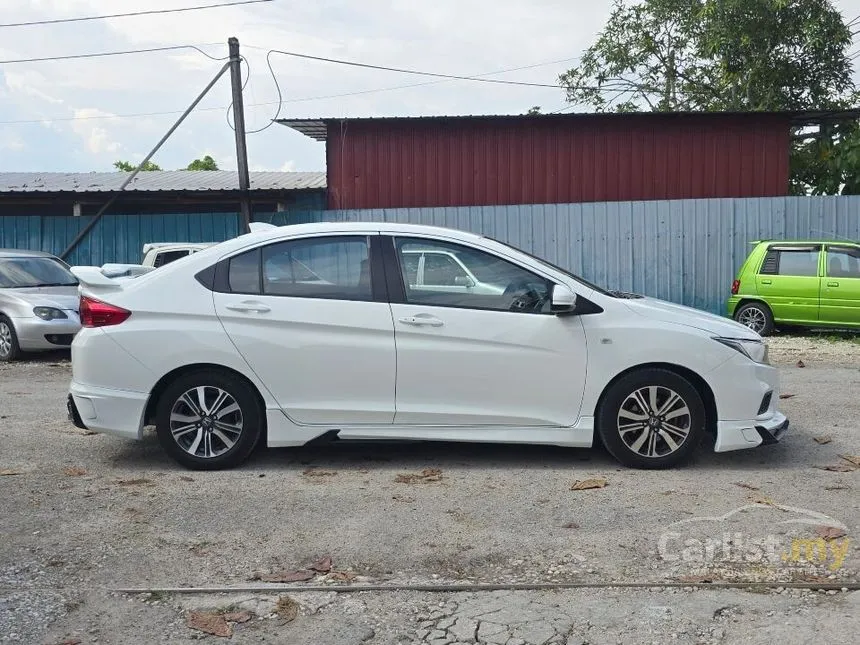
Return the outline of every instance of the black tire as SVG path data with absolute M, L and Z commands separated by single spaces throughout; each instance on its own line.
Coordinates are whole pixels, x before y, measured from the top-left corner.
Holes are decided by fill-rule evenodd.
M 736 309 L 734 316 L 735 321 L 743 324 L 763 336 L 767 336 L 773 333 L 774 329 L 774 320 L 772 312 L 766 304 L 759 302 L 751 302 L 744 304 Z M 749 324 L 754 320 L 757 324 Z
M 665 369 L 650 368 L 629 373 L 613 384 L 602 399 L 598 413 L 598 432 L 603 444 L 612 456 L 625 466 L 643 469 L 658 469 L 676 466 L 689 460 L 706 433 L 706 413 L 704 404 L 698 391 L 686 378 Z M 647 389 L 645 403 L 650 408 L 651 387 L 656 388 L 657 412 L 669 403 L 673 392 L 681 401 L 667 407 L 662 414 L 653 415 L 651 409 L 642 409 L 635 399 L 640 390 Z M 626 417 L 623 413 L 646 417 L 642 420 Z M 626 428 L 620 423 L 624 418 L 629 420 Z M 642 424 L 641 431 L 632 426 Z M 669 440 L 677 446 L 672 449 Z M 679 415 L 685 408 L 688 413 Z
M 9 362 L 14 361 L 20 358 L 22 354 L 15 329 L 10 319 L 4 315 L 0 315 L 0 362 Z M 6 342 L 3 342 L 5 336 Z
M 167 387 L 159 399 L 156 415 L 156 432 L 160 443 L 169 456 L 187 468 L 197 470 L 218 470 L 236 467 L 248 459 L 263 434 L 265 417 L 254 388 L 243 379 L 226 371 L 200 370 L 182 375 Z M 197 392 L 197 388 L 204 388 L 203 398 L 208 407 L 213 407 L 221 391 L 233 400 L 226 399 L 219 408 L 221 416 L 204 414 L 199 415 L 199 396 L 195 396 L 190 402 L 198 407 L 194 408 L 182 396 L 192 391 Z M 171 419 L 173 412 L 188 417 L 184 420 Z M 229 447 L 220 437 L 234 439 L 233 445 Z M 174 431 L 190 428 L 174 439 Z M 233 402 L 239 411 L 225 414 L 224 410 L 233 409 Z M 239 433 L 234 435 L 235 427 L 240 427 Z M 191 420 L 198 415 L 200 423 Z M 227 431 L 225 426 L 232 426 L 234 430 Z

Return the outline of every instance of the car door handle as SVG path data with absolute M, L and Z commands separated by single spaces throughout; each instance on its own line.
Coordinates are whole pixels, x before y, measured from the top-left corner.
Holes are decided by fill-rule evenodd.
M 262 303 L 250 301 L 246 301 L 235 305 L 228 305 L 225 307 L 229 310 L 240 312 L 257 313 L 266 313 L 270 311 L 270 308 Z
M 761 283 L 766 285 L 770 285 L 772 284 L 772 280 L 768 279 L 765 279 L 761 280 Z
M 444 325 L 443 321 L 437 318 L 430 316 L 422 316 L 408 316 L 399 318 L 399 322 L 409 325 L 418 326 L 423 326 L 440 327 Z
M 828 282 L 827 285 L 829 287 L 838 287 L 840 283 L 836 282 Z

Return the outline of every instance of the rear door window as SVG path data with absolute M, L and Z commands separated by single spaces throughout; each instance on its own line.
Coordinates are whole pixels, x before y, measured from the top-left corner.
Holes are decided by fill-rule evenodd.
M 800 276 L 818 276 L 819 247 L 771 247 L 768 251 L 762 264 L 760 274 L 767 275 Z

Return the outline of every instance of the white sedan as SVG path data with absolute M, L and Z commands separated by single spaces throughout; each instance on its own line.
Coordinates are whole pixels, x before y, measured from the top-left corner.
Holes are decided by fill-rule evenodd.
M 329 433 L 344 439 L 396 439 L 523 443 L 590 448 L 597 437 L 623 465 L 645 468 L 669 467 L 684 462 L 705 438 L 718 453 L 779 441 L 789 423 L 776 408 L 779 378 L 768 362 L 766 345 L 756 333 L 731 320 L 633 294 L 606 291 L 540 259 L 486 237 L 448 229 L 385 223 L 320 223 L 267 229 L 224 242 L 130 280 L 114 280 L 93 266 L 72 268 L 81 283 L 81 329 L 72 346 L 73 378 L 68 402 L 70 416 L 80 427 L 139 440 L 146 425 L 154 425 L 162 447 L 181 464 L 194 469 L 228 468 L 244 462 L 261 440 L 270 447 L 298 446 Z M 423 286 L 405 278 L 408 259 L 416 250 L 450 252 L 480 267 L 482 281 L 507 285 L 499 294 Z

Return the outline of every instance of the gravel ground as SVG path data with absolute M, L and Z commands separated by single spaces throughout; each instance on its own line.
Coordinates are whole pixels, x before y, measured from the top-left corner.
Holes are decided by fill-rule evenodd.
M 488 642 L 493 643 L 737 643 L 808 643 L 816 632 L 824 642 L 853 642 L 860 624 L 860 592 L 847 590 L 860 580 L 858 471 L 839 455 L 859 455 L 860 344 L 781 336 L 772 340 L 772 361 L 782 367 L 784 401 L 793 425 L 783 444 L 719 456 L 703 449 L 690 467 L 666 473 L 622 470 L 603 451 L 462 444 L 340 444 L 261 452 L 240 470 L 191 474 L 165 458 L 151 433 L 140 444 L 78 431 L 65 420 L 65 393 L 70 373 L 67 357 L 57 356 L 0 367 L 0 473 L 0 511 L 0 642 L 57 643 L 191 642 L 207 635 L 187 625 L 197 619 L 233 633 L 231 642 L 336 643 Z M 119 594 L 115 589 L 265 585 L 252 578 L 301 570 L 329 555 L 333 569 L 299 585 L 559 582 L 591 585 L 578 589 L 444 593 L 424 591 L 314 592 L 219 594 Z M 695 588 L 709 581 L 773 582 L 756 590 Z M 781 588 L 791 582 L 833 586 L 827 593 Z M 571 491 L 574 481 L 605 479 L 606 487 Z M 248 622 L 226 621 L 218 612 L 253 612 Z M 646 589 L 612 589 L 612 583 L 647 582 Z M 831 531 L 817 543 L 820 526 Z

